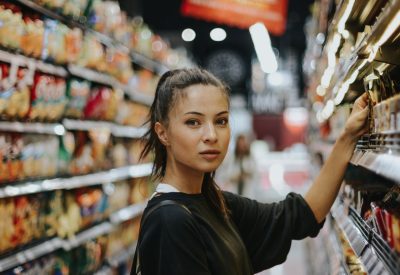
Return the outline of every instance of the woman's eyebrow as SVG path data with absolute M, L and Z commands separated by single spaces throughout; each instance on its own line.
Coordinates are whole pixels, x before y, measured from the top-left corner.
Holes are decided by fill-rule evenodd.
M 193 111 L 189 112 L 186 112 L 185 115 L 194 115 L 205 116 L 204 114 L 199 112 Z M 226 111 L 221 111 L 223 112 L 219 112 L 216 116 L 219 116 L 224 114 L 228 114 L 230 112 Z

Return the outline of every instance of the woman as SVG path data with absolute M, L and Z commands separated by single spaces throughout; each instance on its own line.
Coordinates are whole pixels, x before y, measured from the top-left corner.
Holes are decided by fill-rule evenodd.
M 329 210 L 335 199 L 347 165 L 352 155 L 357 140 L 365 131 L 368 109 L 365 94 L 355 102 L 353 111 L 342 134 L 338 139 L 330 156 L 305 197 L 292 193 L 279 203 L 271 204 L 264 204 L 219 190 L 213 179 L 214 172 L 224 159 L 230 138 L 228 89 L 214 76 L 202 69 L 184 69 L 166 72 L 159 80 L 154 101 L 150 110 L 150 129 L 146 136 L 146 144 L 142 157 L 154 151 L 155 156 L 153 175 L 161 181 L 143 214 L 145 218 L 140 232 L 138 248 L 139 262 L 142 274 L 190 275 L 199 274 L 234 275 L 244 275 L 256 273 L 285 261 L 292 240 L 317 235 Z M 177 204 L 168 204 L 158 208 L 163 202 L 172 200 Z

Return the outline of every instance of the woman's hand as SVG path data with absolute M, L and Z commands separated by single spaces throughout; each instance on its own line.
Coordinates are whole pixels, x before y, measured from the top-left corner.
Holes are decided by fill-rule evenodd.
M 345 135 L 356 141 L 364 134 L 368 131 L 368 127 L 367 119 L 369 111 L 368 102 L 368 94 L 364 93 L 354 102 L 353 109 L 345 125 L 344 132 Z

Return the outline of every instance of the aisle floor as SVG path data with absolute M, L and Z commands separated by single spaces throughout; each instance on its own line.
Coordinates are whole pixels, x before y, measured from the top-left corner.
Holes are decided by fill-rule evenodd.
M 261 154 L 255 156 L 260 175 L 260 182 L 255 186 L 253 186 L 254 190 L 253 194 L 255 199 L 261 202 L 275 202 L 284 198 L 288 192 L 296 192 L 304 195 L 308 188 L 311 182 L 310 178 L 304 177 L 298 178 L 296 184 L 291 184 L 285 179 L 289 178 L 282 175 L 275 179 L 267 172 L 276 169 L 276 164 L 274 167 L 274 161 L 271 162 L 271 154 Z M 305 275 L 309 274 L 307 260 L 306 240 L 302 240 L 300 241 L 293 241 L 291 248 L 286 261 L 282 264 L 257 274 L 258 275 Z M 285 156 L 281 161 L 280 165 L 283 167 L 282 171 L 289 170 L 297 169 L 301 176 L 302 172 L 304 172 L 310 177 L 312 177 L 312 173 L 308 160 L 301 157 L 296 161 L 304 163 L 299 165 L 297 164 L 293 165 L 296 160 L 296 156 L 292 159 Z M 273 180 L 278 180 L 278 184 L 274 184 Z M 279 152 L 274 157 L 279 157 Z M 266 155 L 268 159 L 264 159 Z M 305 166 L 304 162 L 308 162 Z
M 307 265 L 306 261 L 307 261 L 305 254 L 306 253 L 304 241 L 294 241 L 293 243 L 287 259 L 283 264 L 274 267 L 268 270 L 256 274 L 259 275 L 294 275 L 292 274 L 300 275 L 304 275 L 308 274 L 307 269 Z

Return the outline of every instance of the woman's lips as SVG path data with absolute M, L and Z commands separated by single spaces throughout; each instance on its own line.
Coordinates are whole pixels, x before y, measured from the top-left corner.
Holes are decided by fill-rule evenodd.
M 204 159 L 212 161 L 211 160 L 217 159 L 220 154 L 220 151 L 216 150 L 208 150 L 200 152 L 200 154 Z

